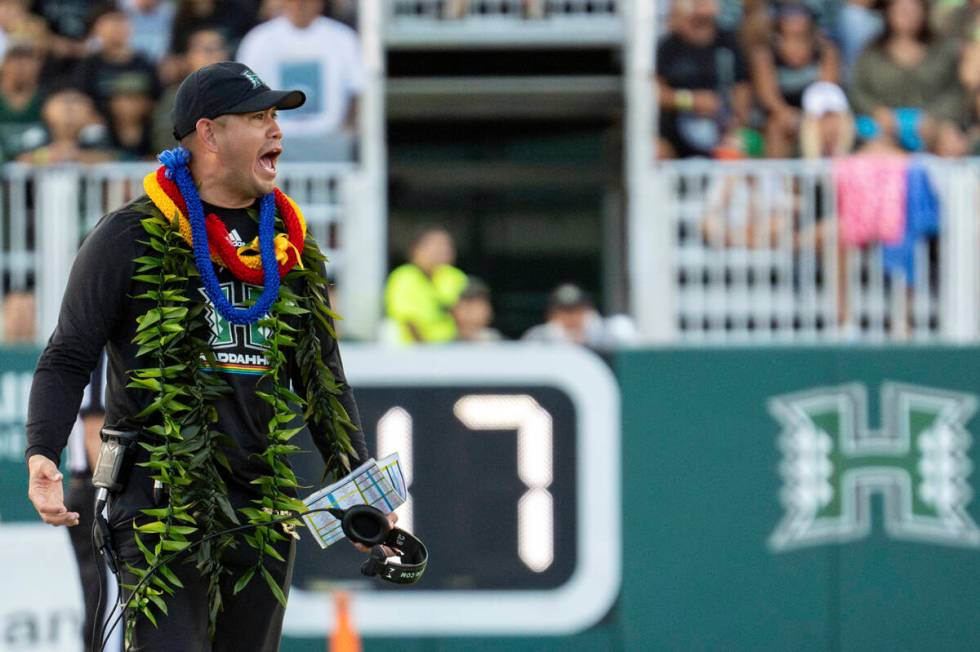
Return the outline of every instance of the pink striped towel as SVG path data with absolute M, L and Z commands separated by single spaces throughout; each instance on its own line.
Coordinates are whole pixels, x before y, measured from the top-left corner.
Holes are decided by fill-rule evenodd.
M 842 243 L 848 246 L 862 246 L 875 242 L 894 244 L 901 242 L 904 236 L 906 216 L 906 172 L 908 164 L 908 157 L 900 156 L 857 155 L 835 161 L 832 173 L 837 195 L 839 235 Z

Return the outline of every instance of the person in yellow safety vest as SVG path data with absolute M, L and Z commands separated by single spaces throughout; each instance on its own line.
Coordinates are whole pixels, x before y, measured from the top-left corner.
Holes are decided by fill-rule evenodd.
M 467 283 L 467 275 L 454 266 L 456 252 L 452 237 L 445 229 L 429 227 L 421 231 L 411 244 L 408 263 L 401 265 L 391 272 L 388 278 L 385 291 L 386 314 L 398 326 L 398 342 L 409 344 L 420 342 L 433 343 L 453 341 L 457 336 L 457 327 L 451 311 Z

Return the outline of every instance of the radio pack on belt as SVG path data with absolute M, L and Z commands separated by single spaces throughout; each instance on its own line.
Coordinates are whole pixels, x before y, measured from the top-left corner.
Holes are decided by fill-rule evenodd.
M 102 442 L 92 480 L 93 485 L 104 492 L 114 493 L 120 491 L 125 485 L 132 466 L 135 449 L 140 433 L 136 431 L 122 431 L 109 428 L 103 428 L 100 434 Z

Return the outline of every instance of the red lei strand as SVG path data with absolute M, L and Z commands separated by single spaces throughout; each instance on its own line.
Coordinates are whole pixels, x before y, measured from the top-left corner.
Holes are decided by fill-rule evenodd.
M 220 219 L 213 213 L 208 213 L 205 218 L 210 250 L 217 253 L 223 264 L 235 277 L 244 282 L 259 286 L 264 285 L 262 268 L 254 269 L 243 263 L 236 247 L 231 243 L 227 229 Z M 298 263 L 305 244 L 303 230 L 292 204 L 279 189 L 275 188 L 273 192 L 276 208 L 285 225 L 291 246 L 286 251 L 287 261 L 279 264 L 280 277 L 284 276 Z M 165 167 L 161 166 L 156 175 L 157 182 L 184 215 L 188 215 L 187 206 L 175 183 L 165 175 Z

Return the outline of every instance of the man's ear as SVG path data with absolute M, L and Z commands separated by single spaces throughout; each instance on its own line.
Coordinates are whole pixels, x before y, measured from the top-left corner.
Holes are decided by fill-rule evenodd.
M 218 148 L 215 132 L 217 125 L 215 121 L 206 118 L 202 118 L 197 121 L 195 128 L 198 140 L 206 150 L 216 152 Z

